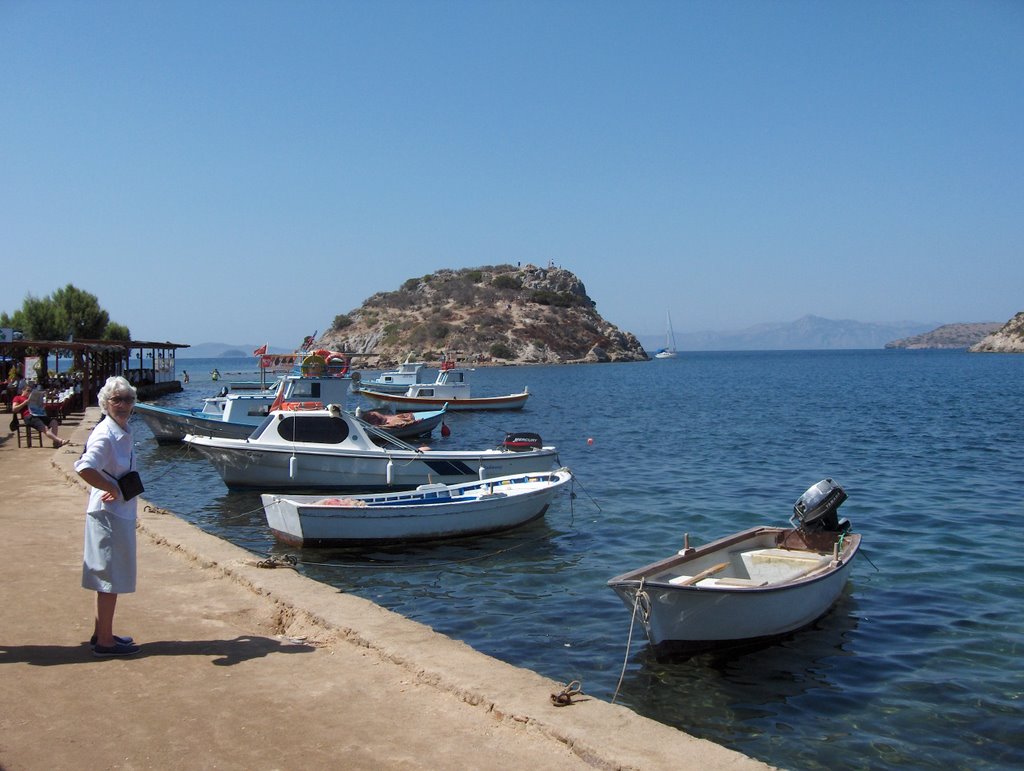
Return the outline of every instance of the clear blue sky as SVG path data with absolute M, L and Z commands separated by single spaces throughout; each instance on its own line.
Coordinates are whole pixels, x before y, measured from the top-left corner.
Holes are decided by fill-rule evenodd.
M 887 0 L 844 2 L 746 0 L 641 2 L 495 0 L 322 2 L 0 0 L 0 308 L 9 312 L 70 282 L 91 293 L 136 339 L 293 345 L 374 294 L 440 268 L 552 260 L 578 274 L 605 319 L 639 335 L 662 335 L 668 310 L 677 332 L 734 329 L 809 315 L 865 321 L 1004 321 L 1024 308 L 1024 3 L 1014 0 Z

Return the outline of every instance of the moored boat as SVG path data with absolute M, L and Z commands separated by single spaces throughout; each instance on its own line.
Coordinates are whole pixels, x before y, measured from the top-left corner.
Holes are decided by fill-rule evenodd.
M 861 540 L 846 520 L 839 521 L 836 512 L 847 496 L 841 487 L 828 478 L 811 487 L 794 505 L 793 528 L 762 526 L 742 531 L 697 548 L 686 546 L 675 555 L 610 579 L 608 583 L 643 626 L 652 645 L 678 650 L 696 650 L 734 645 L 778 637 L 813 623 L 830 609 L 845 587 Z
M 542 516 L 556 494 L 573 480 L 571 471 L 562 468 L 557 470 L 513 475 L 453 485 L 427 484 L 410 491 L 370 495 L 355 495 L 342 498 L 319 495 L 294 495 L 262 494 L 261 499 L 269 527 L 278 540 L 295 546 L 322 546 L 344 544 L 404 542 L 468 536 L 502 531 L 517 527 Z
M 663 359 L 676 358 L 677 354 L 676 345 L 671 320 L 670 314 L 666 313 L 666 318 L 667 322 L 666 339 L 665 347 L 659 349 L 654 353 L 654 358 L 659 359 Z
M 373 402 L 389 406 L 396 409 L 424 409 L 447 404 L 450 411 L 480 410 L 515 410 L 523 408 L 529 396 L 528 388 L 519 393 L 497 396 L 481 397 L 472 395 L 467 371 L 453 366 L 443 366 L 433 383 L 422 383 L 409 386 L 405 393 L 384 393 L 353 381 L 352 392 L 363 396 Z
M 411 445 L 363 422 L 353 414 L 331 404 L 328 409 L 304 411 L 275 410 L 246 440 L 187 435 L 185 441 L 210 460 L 228 487 L 240 489 L 293 489 L 374 491 L 407 489 L 433 482 L 456 483 L 512 474 L 549 471 L 558 459 L 557 449 L 549 446 L 502 447 L 482 450 L 432 450 Z
M 147 425 L 158 443 L 169 444 L 182 442 L 186 434 L 245 439 L 275 409 L 322 409 L 328 404 L 343 404 L 348 394 L 348 381 L 335 376 L 316 376 L 295 374 L 282 376 L 274 390 L 255 392 L 232 392 L 204 399 L 202 408 L 185 409 L 138 403 L 135 410 Z M 429 434 L 442 422 L 446 411 L 443 405 L 438 409 L 396 413 L 369 411 L 362 413 L 361 418 L 390 434 L 402 438 L 413 438 Z
M 426 368 L 426 361 L 413 361 L 411 353 L 405 361 L 399 364 L 398 369 L 380 373 L 377 377 L 368 379 L 359 372 L 352 372 L 353 390 L 364 388 L 380 393 L 405 394 L 412 385 L 429 383 L 436 379 Z

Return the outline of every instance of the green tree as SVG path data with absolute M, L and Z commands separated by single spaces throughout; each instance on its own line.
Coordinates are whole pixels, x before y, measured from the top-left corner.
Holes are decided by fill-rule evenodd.
M 70 334 L 77 338 L 91 339 L 102 338 L 110 321 L 109 314 L 101 308 L 97 297 L 91 293 L 78 289 L 70 283 L 63 288 L 56 290 L 52 296 L 52 301 L 60 310 L 67 325 L 64 335 L 55 339 L 64 339 L 66 335 Z
M 122 340 L 131 340 L 127 326 L 112 323 L 107 312 L 100 305 L 96 296 L 68 284 L 48 297 L 38 298 L 30 294 L 26 296 L 21 308 L 10 315 L 6 312 L 0 313 L 0 325 L 17 329 L 29 340 L 66 340 L 71 336 L 80 339 L 104 338 Z M 115 337 L 107 337 L 108 328 Z
M 23 332 L 27 338 L 35 340 L 65 340 L 68 335 L 65 318 L 59 307 L 48 298 L 37 298 L 31 295 L 26 296 L 21 312 L 23 317 Z
M 132 340 L 129 328 L 124 325 L 114 322 L 108 323 L 101 336 L 103 340 L 122 341 L 128 341 Z

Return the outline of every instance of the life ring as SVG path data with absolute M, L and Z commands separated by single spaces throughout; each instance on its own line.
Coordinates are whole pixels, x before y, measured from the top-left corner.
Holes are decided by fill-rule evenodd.
M 326 359 L 315 353 L 307 356 L 302 360 L 301 369 L 303 375 L 322 375 L 326 367 Z
M 348 360 L 343 356 L 333 352 L 326 360 L 326 364 L 329 372 L 336 377 L 344 377 L 348 372 Z

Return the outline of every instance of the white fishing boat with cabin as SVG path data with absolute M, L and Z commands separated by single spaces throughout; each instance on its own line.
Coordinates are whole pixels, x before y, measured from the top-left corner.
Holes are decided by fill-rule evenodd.
M 515 410 L 523 408 L 529 396 L 528 389 L 524 388 L 524 392 L 499 396 L 481 397 L 472 395 L 468 371 L 445 362 L 433 383 L 412 385 L 402 394 L 380 392 L 353 382 L 352 392 L 360 395 L 375 403 L 383 404 L 396 409 L 426 409 L 447 403 L 448 411 L 487 410 Z
M 457 483 L 513 474 L 549 471 L 558 461 L 557 448 L 543 445 L 538 435 L 530 442 L 513 441 L 486 450 L 432 450 L 426 447 L 416 447 L 377 429 L 335 405 L 329 405 L 327 409 L 304 411 L 274 411 L 246 440 L 188 435 L 184 441 L 210 460 L 228 487 L 235 489 L 290 489 L 371 491 L 408 489 L 432 482 Z
M 423 361 L 413 361 L 411 353 L 404 362 L 400 363 L 397 370 L 385 371 L 374 378 L 368 379 L 359 372 L 352 372 L 353 389 L 366 388 L 378 393 L 405 394 L 411 386 L 432 383 L 437 378 L 427 370 L 427 363 Z

